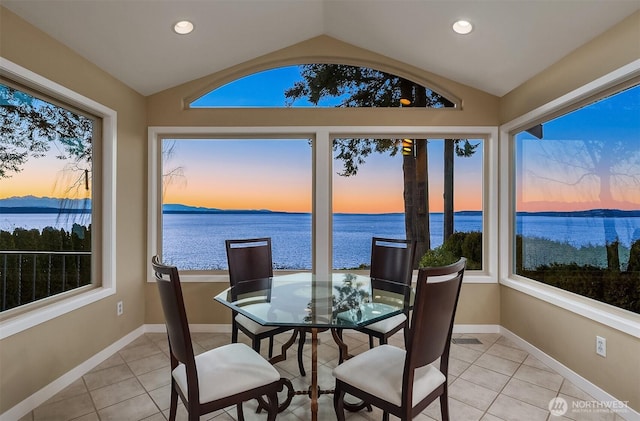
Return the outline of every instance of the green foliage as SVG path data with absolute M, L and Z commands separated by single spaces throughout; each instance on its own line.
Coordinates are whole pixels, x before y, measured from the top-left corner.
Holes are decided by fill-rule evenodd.
M 574 247 L 568 244 L 539 238 L 527 238 L 523 240 L 522 236 L 516 236 L 515 272 L 522 276 L 630 311 L 640 314 L 640 239 L 635 241 L 628 250 L 617 243 L 607 246 Z M 467 269 L 482 269 L 482 232 L 455 232 L 443 245 L 427 251 L 420 260 L 420 267 L 445 265 L 453 263 L 461 257 L 467 257 Z M 608 261 L 617 261 L 607 257 L 607 253 L 616 253 L 622 262 L 612 269 L 608 269 Z M 526 246 L 526 255 L 523 251 L 523 241 Z M 624 260 L 628 261 L 625 268 Z M 537 262 L 534 267 L 531 262 Z
M 455 232 L 440 246 L 429 250 L 420 258 L 419 267 L 437 266 L 441 266 L 455 263 L 461 257 L 467 258 L 467 264 L 466 268 L 470 270 L 478 270 L 482 269 L 482 232 Z
M 482 239 L 482 232 L 469 232 L 464 239 L 462 245 L 462 250 L 459 256 L 463 256 L 467 258 L 467 267 L 470 269 L 482 269 L 482 248 L 483 244 Z
M 341 107 L 399 107 L 402 93 L 409 93 L 412 104 L 422 102 L 421 106 L 430 107 L 449 107 L 454 105 L 445 98 L 425 87 L 389 73 L 370 68 L 336 64 L 308 64 L 299 66 L 302 79 L 285 91 L 285 97 L 288 101 L 286 105 L 293 105 L 294 101 L 301 98 L 307 98 L 312 104 L 316 105 L 324 98 L 340 98 L 341 102 L 336 106 Z
M 0 178 L 9 178 L 14 173 L 20 172 L 29 158 L 39 158 L 45 156 L 53 145 L 59 152 L 57 158 L 62 160 L 73 159 L 77 166 L 91 161 L 93 128 L 93 121 L 88 118 L 4 85 L 0 84 Z M 85 171 L 80 168 L 83 176 Z
M 326 98 L 339 98 L 340 102 L 335 107 L 400 107 L 400 99 L 403 94 L 411 100 L 412 106 L 441 108 L 452 107 L 453 103 L 432 90 L 403 78 L 385 72 L 370 68 L 336 64 L 309 64 L 299 66 L 302 79 L 284 92 L 289 107 L 298 99 L 305 98 L 314 105 Z M 342 160 L 344 165 L 340 175 L 349 176 L 357 174 L 360 165 L 364 164 L 366 159 L 372 152 L 387 153 L 394 157 L 400 147 L 394 139 L 377 139 L 373 142 L 369 139 L 335 139 L 333 146 L 337 159 Z M 458 148 L 460 153 L 473 153 L 476 147 L 466 142 Z
M 521 236 L 516 236 L 516 268 L 521 269 L 533 269 L 540 266 L 552 263 L 576 263 L 580 265 L 589 265 L 601 268 L 608 268 L 610 263 L 608 255 L 612 251 L 603 245 L 595 245 L 575 247 L 567 243 L 552 241 L 547 239 L 534 237 L 528 237 L 523 240 Z M 626 265 L 630 258 L 629 249 L 620 245 L 616 242 L 615 246 L 618 254 L 617 261 L 619 262 L 617 268 L 625 271 Z M 522 252 L 526 249 L 526 253 Z
M 629 250 L 616 244 L 620 259 L 624 261 L 624 256 L 628 256 L 626 271 L 623 263 L 609 270 L 607 254 L 612 252 L 610 247 L 596 246 L 576 248 L 566 244 L 540 239 L 524 238 L 516 236 L 516 273 L 543 283 L 640 314 L 640 271 L 638 265 L 640 261 L 640 240 L 636 240 Z M 542 259 L 542 255 L 546 252 L 546 259 L 562 259 L 561 262 L 542 264 L 533 267 L 528 264 L 523 266 L 523 262 L 528 256 L 523 255 L 523 241 L 526 245 L 527 254 L 537 254 L 536 259 Z M 584 262 L 596 262 L 596 264 L 566 261 L 569 257 Z
M 629 258 L 627 267 L 627 271 L 634 272 L 640 272 L 640 238 L 631 245 Z
M 453 253 L 442 246 L 440 246 L 435 248 L 428 250 L 421 258 L 419 262 L 419 267 L 426 267 L 445 266 L 454 263 L 459 260 L 459 256 L 457 256 Z
M 0 288 L 5 291 L 1 303 L 1 310 L 3 311 L 86 285 L 91 284 L 91 255 L 79 255 L 47 252 L 58 252 L 91 251 L 91 228 L 80 226 L 76 224 L 71 232 L 46 226 L 41 232 L 36 229 L 26 230 L 18 227 L 12 233 L 0 230 L 0 257 L 3 267 L 3 275 L 0 279 Z M 18 251 L 23 253 L 8 253 L 11 251 Z

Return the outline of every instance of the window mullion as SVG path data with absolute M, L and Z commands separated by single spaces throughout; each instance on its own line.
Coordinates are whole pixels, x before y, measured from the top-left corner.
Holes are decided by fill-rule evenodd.
M 332 165 L 332 143 L 330 137 L 329 132 L 325 130 L 317 130 L 314 145 L 313 170 L 314 174 L 313 203 L 313 273 L 319 276 L 327 276 L 331 273 L 332 249 L 331 233 L 332 231 L 332 201 L 331 187 L 332 173 L 331 169 Z

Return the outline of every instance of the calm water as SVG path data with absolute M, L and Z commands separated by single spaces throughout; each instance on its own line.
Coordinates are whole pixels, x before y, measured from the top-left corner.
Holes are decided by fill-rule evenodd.
M 224 249 L 224 239 L 232 238 L 272 237 L 274 264 L 276 268 L 306 269 L 311 267 L 311 216 L 307 214 L 164 214 L 164 260 L 185 269 L 226 269 L 226 257 Z M 538 237 L 568 243 L 574 246 L 603 245 L 605 237 L 605 226 L 618 237 L 621 244 L 627 247 L 636 239 L 640 238 L 640 217 L 613 218 L 544 216 L 527 215 L 518 217 L 518 232 L 527 237 Z M 404 214 L 371 215 L 367 214 L 335 214 L 334 219 L 334 268 L 355 267 L 369 262 L 371 236 L 397 238 L 404 238 Z M 74 221 L 72 217 L 58 220 L 56 214 L 0 214 L 0 230 L 11 231 L 16 227 L 35 228 L 50 226 L 70 229 Z M 457 214 L 454 219 L 455 231 L 482 231 L 481 214 Z M 431 214 L 432 247 L 442 244 L 442 214 Z

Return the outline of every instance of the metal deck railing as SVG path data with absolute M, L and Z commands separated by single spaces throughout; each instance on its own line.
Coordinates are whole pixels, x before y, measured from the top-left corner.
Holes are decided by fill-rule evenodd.
M 91 283 L 91 252 L 75 251 L 32 251 L 0 250 L 0 311 L 4 311 L 84 286 Z

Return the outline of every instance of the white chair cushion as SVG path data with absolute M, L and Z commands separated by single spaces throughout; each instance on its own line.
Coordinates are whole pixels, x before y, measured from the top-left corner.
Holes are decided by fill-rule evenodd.
M 278 327 L 260 325 L 260 324 L 241 314 L 237 314 L 235 318 L 236 322 L 241 325 L 247 329 L 252 333 L 256 335 L 276 329 Z
M 216 400 L 271 383 L 280 379 L 280 374 L 271 364 L 247 345 L 240 343 L 233 343 L 216 348 L 196 356 L 195 360 L 198 376 L 200 404 Z M 172 374 L 179 388 L 183 391 L 184 395 L 188 397 L 188 391 L 185 366 L 181 363 L 173 370 Z
M 376 332 L 385 333 L 390 331 L 396 327 L 404 323 L 407 319 L 406 315 L 403 313 L 397 315 L 365 326 L 365 328 Z
M 381 345 L 356 356 L 339 365 L 332 371 L 335 378 L 373 395 L 381 398 L 397 406 L 401 406 L 402 381 L 406 351 L 390 345 Z M 427 365 L 415 370 L 412 401 L 413 407 L 439 386 L 445 382 L 446 378 L 439 369 L 431 365 Z

